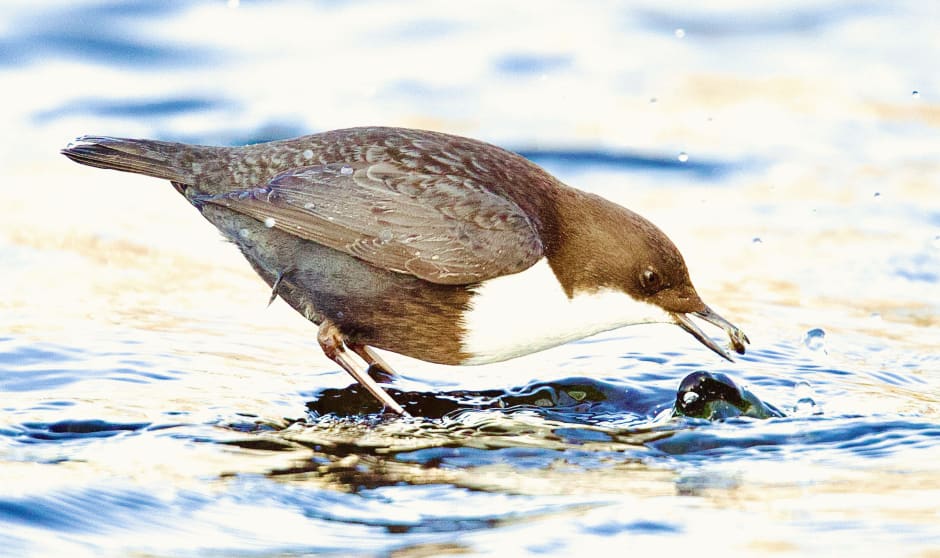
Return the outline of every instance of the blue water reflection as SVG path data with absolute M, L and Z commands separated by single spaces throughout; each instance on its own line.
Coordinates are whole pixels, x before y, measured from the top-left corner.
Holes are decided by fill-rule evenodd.
M 107 2 L 98 4 L 92 3 L 66 7 L 26 10 L 12 17 L 14 31 L 5 36 L 0 43 L 0 63 L 11 66 L 23 66 L 46 63 L 58 58 L 82 60 L 91 63 L 122 66 L 131 68 L 206 64 L 220 59 L 210 51 L 166 44 L 160 45 L 135 33 L 135 24 L 170 17 L 186 8 L 187 2 L 158 3 L 144 2 Z

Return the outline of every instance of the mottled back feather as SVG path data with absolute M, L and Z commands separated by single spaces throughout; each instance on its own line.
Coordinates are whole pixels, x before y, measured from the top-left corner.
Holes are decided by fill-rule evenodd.
M 393 161 L 385 160 L 373 163 L 362 161 L 305 166 L 283 172 L 260 188 L 204 197 L 204 201 L 220 205 L 250 216 L 286 232 L 342 251 L 382 268 L 413 275 L 431 282 L 443 284 L 467 284 L 521 271 L 531 266 L 542 257 L 543 247 L 536 230 L 524 212 L 513 202 L 491 192 L 471 178 L 453 175 L 432 175 L 401 167 Z

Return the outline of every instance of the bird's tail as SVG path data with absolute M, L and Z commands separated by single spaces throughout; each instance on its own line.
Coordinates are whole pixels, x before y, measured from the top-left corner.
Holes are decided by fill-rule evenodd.
M 146 140 L 117 138 L 100 136 L 82 136 L 71 143 L 60 152 L 73 161 L 89 166 L 135 173 L 165 179 L 181 184 L 192 184 L 199 164 L 197 151 L 190 146 L 175 143 Z

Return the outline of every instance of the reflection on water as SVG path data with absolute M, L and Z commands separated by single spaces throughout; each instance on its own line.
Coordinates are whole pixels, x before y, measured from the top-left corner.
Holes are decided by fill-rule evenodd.
M 931 555 L 940 549 L 940 361 L 936 331 L 940 323 L 940 167 L 935 156 L 940 121 L 936 9 L 930 4 L 786 3 L 680 7 L 648 2 L 602 7 L 473 5 L 272 2 L 88 3 L 0 6 L 0 66 L 5 86 L 0 235 L 0 551 L 15 556 L 357 555 L 392 556 L 641 553 Z M 278 300 L 267 309 L 268 289 L 166 183 L 76 167 L 57 154 L 68 140 L 85 132 L 233 145 L 359 124 L 407 125 L 479 137 L 518 150 L 572 185 L 602 194 L 650 217 L 680 245 L 701 294 L 747 332 L 753 344 L 735 364 L 721 361 L 673 325 L 628 328 L 504 364 L 456 369 L 389 357 L 403 373 L 388 388 L 416 417 L 390 418 L 319 353 L 311 326 Z

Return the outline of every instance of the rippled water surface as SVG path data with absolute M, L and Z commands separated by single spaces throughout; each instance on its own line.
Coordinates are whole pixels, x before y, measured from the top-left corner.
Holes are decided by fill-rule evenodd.
M 4 91 L 0 194 L 0 555 L 137 556 L 368 556 L 718 554 L 940 556 L 940 231 L 940 10 L 931 2 L 861 2 L 577 3 L 555 8 L 543 3 L 333 2 L 12 2 L 0 6 L 0 73 Z M 268 291 L 239 255 L 164 182 L 77 166 L 57 153 L 72 137 L 91 133 L 234 145 L 367 123 L 419 127 L 478 137 L 523 153 L 569 184 L 606 196 L 656 221 L 683 251 L 699 291 L 712 307 L 746 330 L 753 344 L 736 363 L 724 362 L 673 325 L 634 326 L 503 364 L 455 369 L 387 356 L 402 374 L 390 390 L 420 418 L 385 417 L 317 348 L 314 327 L 279 301 L 266 309 Z M 672 415 L 680 381 L 696 371 L 724 375 L 785 416 L 712 420 Z

